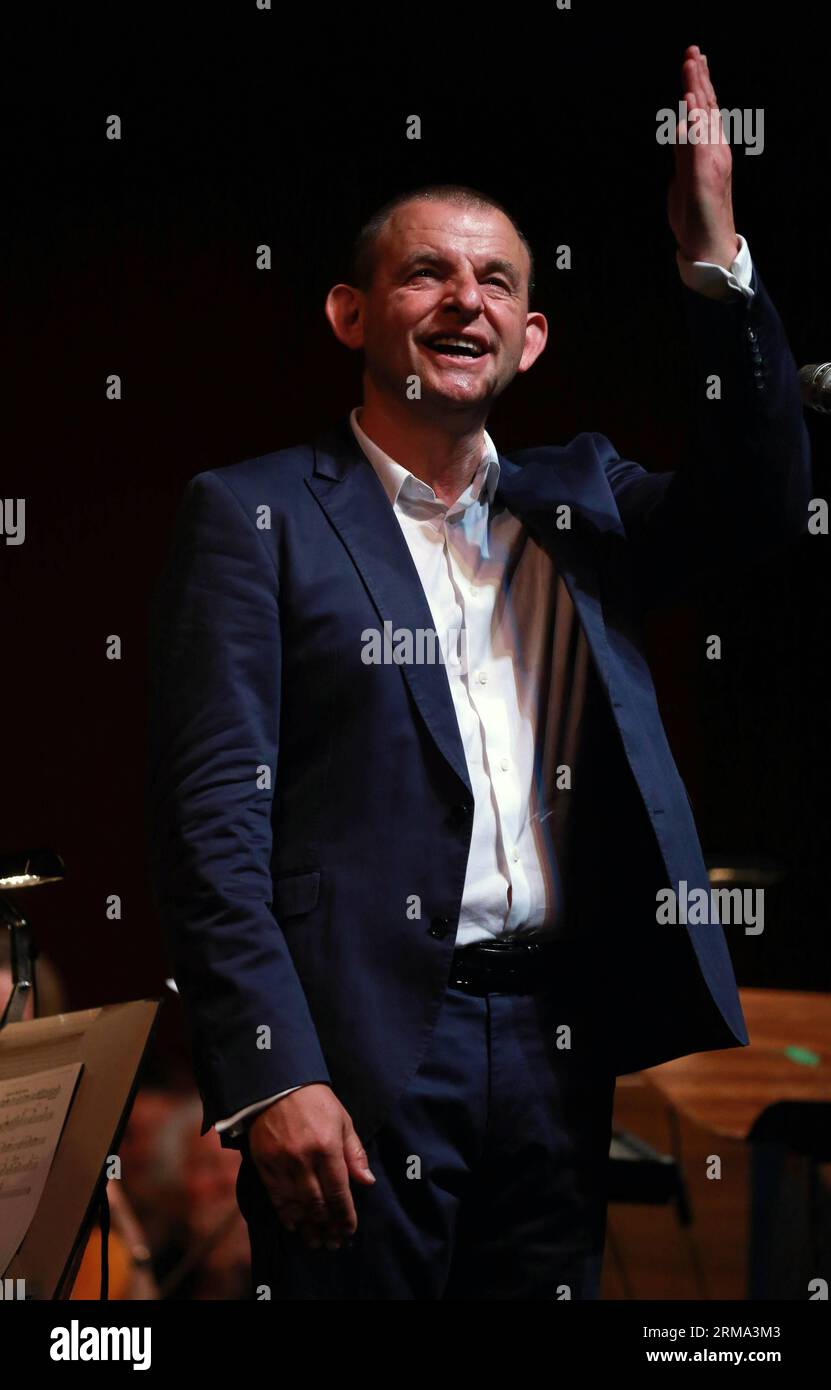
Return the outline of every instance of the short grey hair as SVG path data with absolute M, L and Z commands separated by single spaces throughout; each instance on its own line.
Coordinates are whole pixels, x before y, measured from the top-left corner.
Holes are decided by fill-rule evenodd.
M 370 290 L 376 266 L 377 238 L 394 212 L 406 203 L 419 200 L 447 202 L 462 207 L 474 208 L 478 210 L 493 209 L 506 216 L 514 228 L 529 257 L 529 273 L 528 294 L 529 304 L 535 288 L 535 272 L 533 252 L 527 238 L 511 213 L 495 199 L 476 189 L 461 184 L 429 184 L 396 195 L 376 210 L 363 225 L 354 241 L 350 255 L 348 275 L 350 284 L 365 292 Z

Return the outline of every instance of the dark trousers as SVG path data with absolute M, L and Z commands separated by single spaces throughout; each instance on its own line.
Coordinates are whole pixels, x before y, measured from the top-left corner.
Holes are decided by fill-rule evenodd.
M 351 1184 L 359 1226 L 349 1248 L 309 1250 L 280 1224 L 245 1146 L 237 1186 L 238 1202 L 249 1227 L 254 1290 L 268 1284 L 271 1299 L 592 1299 L 598 1297 L 606 1220 L 606 1184 L 615 1078 L 613 1070 L 592 1050 L 590 1028 L 568 1002 L 568 980 L 549 994 L 475 994 L 449 987 L 424 1061 L 366 1150 L 376 1185 Z M 572 1027 L 572 1048 L 557 1048 L 557 1029 L 564 1023 Z

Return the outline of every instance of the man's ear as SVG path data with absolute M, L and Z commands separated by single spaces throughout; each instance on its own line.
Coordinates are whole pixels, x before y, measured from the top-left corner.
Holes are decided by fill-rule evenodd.
M 362 292 L 346 284 L 337 284 L 329 291 L 325 303 L 325 312 L 332 328 L 339 341 L 351 349 L 360 349 L 363 345 L 363 317 L 364 297 Z
M 542 313 L 534 312 L 528 314 L 527 319 L 524 349 L 517 370 L 520 373 L 527 371 L 537 359 L 545 348 L 548 336 L 548 328 L 547 321 Z

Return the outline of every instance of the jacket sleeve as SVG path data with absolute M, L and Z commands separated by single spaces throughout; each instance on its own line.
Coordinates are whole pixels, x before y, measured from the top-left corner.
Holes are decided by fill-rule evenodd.
M 796 367 L 779 317 L 754 267 L 752 300 L 739 295 L 718 302 L 683 287 L 691 356 L 692 434 L 684 465 L 675 472 L 649 473 L 637 464 L 621 458 L 605 435 L 593 436 L 629 542 L 643 607 L 654 607 L 691 597 L 700 581 L 717 575 L 725 576 L 772 553 L 807 530 L 811 486 L 811 456 Z
M 188 1014 L 196 1075 L 204 1105 L 203 1129 L 257 1101 L 302 1083 L 331 1082 L 310 1011 L 281 929 L 272 912 L 271 809 L 277 770 L 282 657 L 276 559 L 255 521 L 223 478 L 208 470 L 190 480 L 177 516 L 171 554 L 156 590 L 151 621 L 150 658 L 151 669 L 146 804 L 153 895 L 172 954 L 175 977 Z

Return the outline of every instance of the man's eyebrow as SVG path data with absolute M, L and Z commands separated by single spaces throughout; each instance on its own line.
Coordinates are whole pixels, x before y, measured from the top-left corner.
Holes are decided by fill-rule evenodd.
M 518 270 L 511 261 L 501 258 L 493 258 L 487 262 L 483 274 L 490 274 L 497 271 L 505 275 L 512 283 L 515 287 L 519 287 L 520 281 L 520 276 Z
M 416 265 L 429 264 L 439 268 L 446 267 L 449 263 L 446 257 L 433 250 L 426 249 L 419 251 L 413 251 L 402 261 L 399 267 L 400 274 L 404 274 Z M 491 258 L 485 265 L 481 273 L 487 275 L 496 271 L 505 275 L 516 289 L 520 287 L 520 273 L 511 261 L 501 258 Z
M 446 258 L 434 251 L 427 249 L 412 251 L 399 265 L 399 272 L 404 273 L 418 264 L 431 264 L 439 267 L 447 265 Z

